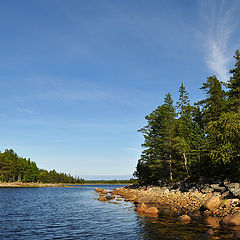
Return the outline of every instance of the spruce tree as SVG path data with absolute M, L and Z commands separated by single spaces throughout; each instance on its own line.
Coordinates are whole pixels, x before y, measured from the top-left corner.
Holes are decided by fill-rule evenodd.
M 230 72 L 232 75 L 227 85 L 229 90 L 228 93 L 228 110 L 239 113 L 240 115 L 240 54 L 239 50 L 236 50 L 234 58 L 236 59 L 235 68 L 231 69 Z
M 189 156 L 191 149 L 191 137 L 192 125 L 191 112 L 193 108 L 190 105 L 190 101 L 188 95 L 189 94 L 186 90 L 184 85 L 182 83 L 179 89 L 179 101 L 177 102 L 177 106 L 179 117 L 177 121 L 177 135 L 174 139 L 174 148 L 176 151 L 180 156 L 180 163 L 183 158 L 183 163 L 185 171 L 186 171 L 186 175 L 189 176 L 189 165 L 188 167 L 189 160 Z
M 142 182 L 152 183 L 169 176 L 171 180 L 173 176 L 172 161 L 172 144 L 175 116 L 176 116 L 175 109 L 173 105 L 173 101 L 170 93 L 165 96 L 164 103 L 151 113 L 145 117 L 148 124 L 138 131 L 142 132 L 145 140 L 142 146 L 144 149 L 142 153 L 141 158 L 138 162 L 137 168 L 135 174 Z
M 225 108 L 225 98 L 226 94 L 224 90 L 222 89 L 222 85 L 215 75 L 208 77 L 207 82 L 202 84 L 204 85 L 200 88 L 200 89 L 205 91 L 207 96 L 206 99 L 200 101 L 195 104 L 203 106 L 202 110 L 204 114 L 205 123 L 207 124 L 208 122 L 213 121 L 218 119 Z
M 209 76 L 206 83 L 203 83 L 203 87 L 199 89 L 203 89 L 206 93 L 206 98 L 198 102 L 197 105 L 202 105 L 202 108 L 204 124 L 205 134 L 206 138 L 203 151 L 206 155 L 206 159 L 210 159 L 204 163 L 208 166 L 207 171 L 211 169 L 213 175 L 222 169 L 222 165 L 224 161 L 223 155 L 220 154 L 220 148 L 224 150 L 223 145 L 224 145 L 219 136 L 220 131 L 218 123 L 221 116 L 224 111 L 225 111 L 226 101 L 225 97 L 226 95 L 225 91 L 222 88 L 222 83 L 218 80 L 216 76 Z
M 173 151 L 173 141 L 174 135 L 175 119 L 176 115 L 175 108 L 173 104 L 173 100 L 170 93 L 169 93 L 165 96 L 164 100 L 165 114 L 165 118 L 166 130 L 168 133 L 166 134 L 166 138 L 168 141 L 167 145 L 169 160 L 169 177 L 171 181 L 173 178 L 173 172 L 172 165 L 173 159 L 172 161 Z

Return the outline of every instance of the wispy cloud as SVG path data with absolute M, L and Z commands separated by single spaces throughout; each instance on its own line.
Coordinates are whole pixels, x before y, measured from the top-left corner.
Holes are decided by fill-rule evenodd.
M 33 76 L 34 79 L 29 78 L 28 77 L 26 81 L 30 84 L 39 85 L 35 92 L 28 96 L 24 95 L 23 99 L 30 99 L 45 100 L 49 101 L 53 100 L 65 102 L 90 102 L 109 103 L 113 104 L 117 103 L 122 104 L 133 107 L 146 105 L 145 101 L 140 98 L 136 98 L 136 96 L 142 96 L 144 92 L 140 90 L 131 88 L 129 88 L 127 92 L 125 86 L 114 86 L 104 83 L 97 83 L 90 80 L 72 79 L 70 85 L 66 79 L 48 76 Z M 14 97 L 14 99 L 20 101 L 22 97 Z
M 61 88 L 63 89 L 58 89 L 52 90 L 40 93 L 34 96 L 39 99 L 48 100 L 54 99 L 64 101 L 101 101 L 108 98 L 108 97 L 107 93 L 103 92 L 104 91 L 90 89 L 86 90 L 87 89 L 82 90 L 66 89 Z
M 206 52 L 205 60 L 208 67 L 220 80 L 226 82 L 229 78 L 229 64 L 232 59 L 233 51 L 229 45 L 231 35 L 235 29 L 235 22 L 234 18 L 235 10 L 233 4 L 229 4 L 229 1 L 214 0 L 212 1 L 202 1 L 201 10 L 200 14 L 202 19 L 201 24 L 201 34 Z
M 38 115 L 38 113 L 32 110 L 27 108 L 17 107 L 16 106 L 15 110 L 20 113 L 23 113 L 33 115 Z

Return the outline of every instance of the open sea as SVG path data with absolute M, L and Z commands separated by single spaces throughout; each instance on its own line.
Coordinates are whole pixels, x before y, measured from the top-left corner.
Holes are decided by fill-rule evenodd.
M 202 234 L 212 227 L 200 219 L 194 219 L 190 224 L 185 224 L 176 222 L 177 215 L 166 211 L 160 213 L 158 218 L 153 218 L 137 214 L 132 203 L 123 201 L 101 202 L 97 200 L 97 194 L 93 191 L 97 187 L 102 187 L 106 189 L 112 189 L 120 186 L 112 185 L 82 185 L 82 186 L 62 188 L 0 188 L 0 240 L 8 239 L 12 240 L 57 239 L 108 239 L 134 239 L 195 239 L 193 240 L 201 239 Z M 214 230 L 214 237 L 211 239 L 235 239 L 237 231 L 218 228 Z

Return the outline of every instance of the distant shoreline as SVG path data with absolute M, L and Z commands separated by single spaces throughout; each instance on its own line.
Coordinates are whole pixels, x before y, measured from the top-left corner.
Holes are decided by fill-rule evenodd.
M 66 187 L 66 184 L 64 183 L 34 183 L 30 182 L 32 183 L 16 182 L 0 182 L 0 188 L 17 187 Z
M 117 183 L 100 183 L 102 182 L 96 183 L 61 183 L 33 183 L 13 182 L 0 182 L 0 188 L 13 188 L 35 187 L 72 187 L 80 185 L 127 185 L 129 184 Z

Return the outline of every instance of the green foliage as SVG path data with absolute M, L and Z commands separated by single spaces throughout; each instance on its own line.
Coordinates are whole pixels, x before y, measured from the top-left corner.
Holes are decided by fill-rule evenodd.
M 228 91 L 225 92 L 222 87 L 223 83 L 218 80 L 216 76 L 209 76 L 201 88 L 206 94 L 206 98 L 196 103 L 191 107 L 188 93 L 182 83 L 179 89 L 179 99 L 176 105 L 178 116 L 175 112 L 175 108 L 170 93 L 165 96 L 164 100 L 164 104 L 160 106 L 150 114 L 145 117 L 148 125 L 138 131 L 143 133 L 144 139 L 142 155 L 138 162 L 135 174 L 140 183 L 145 183 L 152 184 L 164 179 L 170 179 L 180 180 L 186 177 L 194 178 L 207 177 L 227 178 L 231 179 L 240 180 L 240 53 L 237 49 L 235 56 L 236 61 L 235 68 L 230 70 L 231 76 L 228 83 L 224 84 Z
M 226 94 L 224 90 L 222 90 L 222 85 L 220 81 L 218 80 L 216 76 L 209 76 L 206 83 L 203 83 L 203 85 L 200 89 L 204 90 L 206 92 L 207 98 L 195 104 L 203 106 L 203 109 L 202 109 L 204 116 L 205 123 L 216 120 L 218 119 L 221 113 L 225 108 L 225 98 Z
M 164 104 L 160 106 L 149 115 L 144 118 L 148 121 L 148 125 L 138 131 L 143 133 L 146 142 L 141 146 L 145 148 L 142 153 L 141 158 L 138 162 L 137 171 L 133 174 L 140 179 L 145 182 L 153 183 L 157 180 L 159 180 L 163 177 L 172 176 L 172 140 L 174 133 L 174 122 L 176 114 L 171 95 L 168 93 L 165 98 Z
M 218 120 L 219 121 L 213 121 L 209 122 L 208 126 L 208 131 L 211 136 L 211 142 L 212 144 L 216 144 L 215 147 L 210 149 L 210 155 L 212 159 L 218 162 L 221 161 L 224 163 L 229 162 L 233 159 L 239 157 L 240 149 L 240 113 L 228 112 L 226 113 L 222 113 Z
M 85 181 L 79 177 L 75 178 L 68 174 L 62 173 L 58 173 L 54 170 L 49 171 L 45 170 L 41 170 L 37 167 L 36 163 L 27 159 L 19 157 L 11 148 L 10 150 L 6 149 L 4 153 L 0 153 L 0 181 L 5 182 L 13 182 L 17 181 L 28 182 L 37 182 L 39 181 L 45 183 L 81 183 Z
M 230 72 L 232 75 L 228 83 L 229 92 L 228 93 L 228 108 L 231 112 L 232 111 L 240 113 L 240 53 L 237 49 L 234 58 L 236 59 L 235 68 L 231 69 Z

